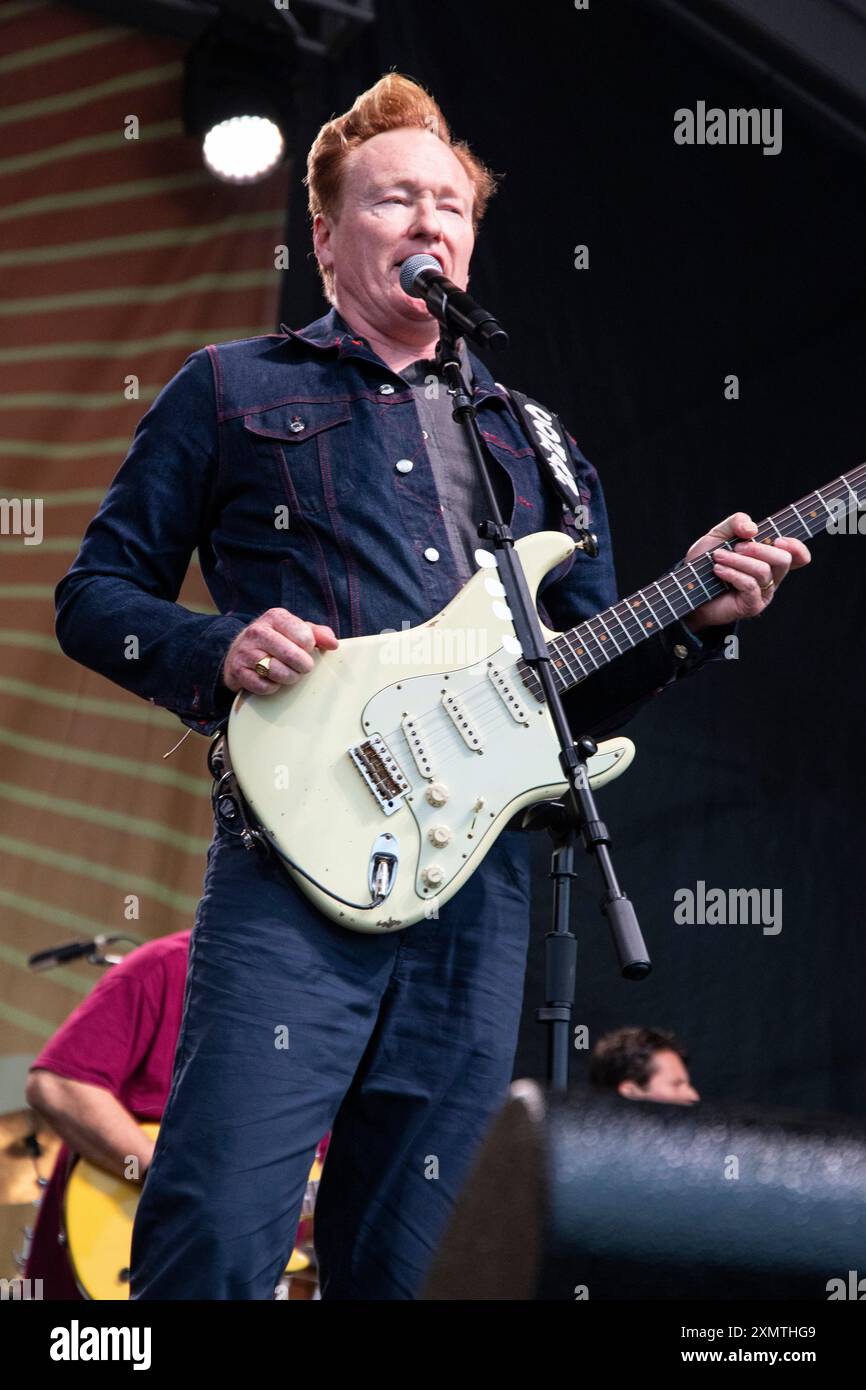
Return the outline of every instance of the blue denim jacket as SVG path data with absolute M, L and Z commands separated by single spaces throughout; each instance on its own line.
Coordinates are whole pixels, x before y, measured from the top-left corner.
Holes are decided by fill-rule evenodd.
M 140 420 L 129 451 L 86 531 L 77 557 L 55 590 L 57 639 L 67 655 L 138 695 L 176 713 L 184 724 L 208 736 L 226 723 L 233 696 L 221 682 L 222 663 L 233 638 L 268 607 L 284 607 L 306 620 L 329 624 L 340 639 L 420 623 L 444 607 L 460 587 L 410 388 L 363 340 L 352 337 L 333 310 L 304 329 L 209 346 L 192 353 Z M 705 644 L 678 624 L 619 659 L 565 697 L 574 734 L 615 728 L 643 698 L 720 653 L 720 630 Z M 507 393 L 473 353 L 474 401 L 515 535 L 565 527 L 562 509 L 517 421 Z M 579 483 L 601 551 L 596 559 L 577 550 L 542 582 L 538 605 L 545 623 L 559 631 L 614 603 L 617 595 L 606 508 L 597 474 L 569 436 Z M 195 548 L 219 617 L 191 612 L 175 602 Z M 275 526 L 276 509 L 288 507 L 288 530 Z M 408 471 L 395 468 L 405 458 L 417 465 Z

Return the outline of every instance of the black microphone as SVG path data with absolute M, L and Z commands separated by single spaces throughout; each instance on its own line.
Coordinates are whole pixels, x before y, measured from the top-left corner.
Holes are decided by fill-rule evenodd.
M 476 303 L 468 293 L 460 289 L 444 275 L 440 262 L 429 253 L 418 253 L 403 261 L 400 272 L 400 284 L 406 294 L 424 300 L 431 314 L 456 335 L 466 335 L 481 347 L 499 351 L 508 347 L 508 335 L 493 316 Z
M 72 943 L 36 953 L 27 960 L 28 967 L 34 970 L 44 970 L 86 956 L 108 944 L 125 939 L 121 936 L 100 935 L 91 940 Z

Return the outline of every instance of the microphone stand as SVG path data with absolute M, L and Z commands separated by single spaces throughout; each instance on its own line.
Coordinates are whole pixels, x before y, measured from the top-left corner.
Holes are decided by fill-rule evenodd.
M 572 879 L 577 833 L 581 835 L 585 849 L 594 855 L 604 886 L 600 907 L 610 930 L 623 977 L 630 979 L 644 978 L 652 969 L 633 905 L 619 887 L 609 852 L 610 836 L 598 814 L 587 773 L 586 759 L 596 753 L 596 743 L 587 736 L 574 741 L 550 664 L 551 658 L 519 555 L 515 552 L 513 533 L 502 517 L 489 469 L 490 463 L 452 332 L 440 319 L 440 341 L 436 350 L 443 376 L 454 396 L 453 418 L 462 426 L 485 494 L 490 518 L 478 524 L 478 537 L 492 542 L 498 555 L 498 570 L 524 661 L 538 676 L 560 746 L 559 760 L 569 793 L 563 802 L 547 802 L 530 809 L 523 818 L 524 828 L 546 822 L 555 843 L 551 873 L 554 883 L 553 924 L 545 939 L 545 1005 L 536 1011 L 537 1020 L 548 1026 L 548 1084 L 562 1092 L 568 1084 L 569 1045 L 576 976 L 577 939 L 570 929 Z

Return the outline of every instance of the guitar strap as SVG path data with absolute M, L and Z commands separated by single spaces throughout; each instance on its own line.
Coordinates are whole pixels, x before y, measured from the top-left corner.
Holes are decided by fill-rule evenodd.
M 514 406 L 520 423 L 539 461 L 543 475 L 551 482 L 561 501 L 565 525 L 568 532 L 578 534 L 581 538 L 577 545 L 594 558 L 598 553 L 597 540 L 581 522 L 586 515 L 586 501 L 580 490 L 573 468 L 566 433 L 558 417 L 538 402 L 515 390 L 506 388 Z

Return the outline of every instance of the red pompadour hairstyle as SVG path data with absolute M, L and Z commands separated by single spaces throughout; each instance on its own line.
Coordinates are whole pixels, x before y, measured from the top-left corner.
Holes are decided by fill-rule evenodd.
M 449 146 L 469 177 L 474 193 L 472 214 L 473 226 L 477 232 L 490 199 L 496 188 L 496 176 L 474 155 L 466 142 L 453 140 L 448 124 L 439 105 L 418 83 L 400 73 L 392 72 L 385 75 L 368 90 L 359 95 L 350 109 L 322 126 L 309 152 L 305 182 L 308 188 L 310 219 L 321 213 L 331 220 L 339 219 L 343 175 L 347 157 L 364 142 L 384 131 L 408 128 L 429 130 Z M 320 265 L 319 269 L 327 299 L 331 302 L 333 291 L 333 272 Z

